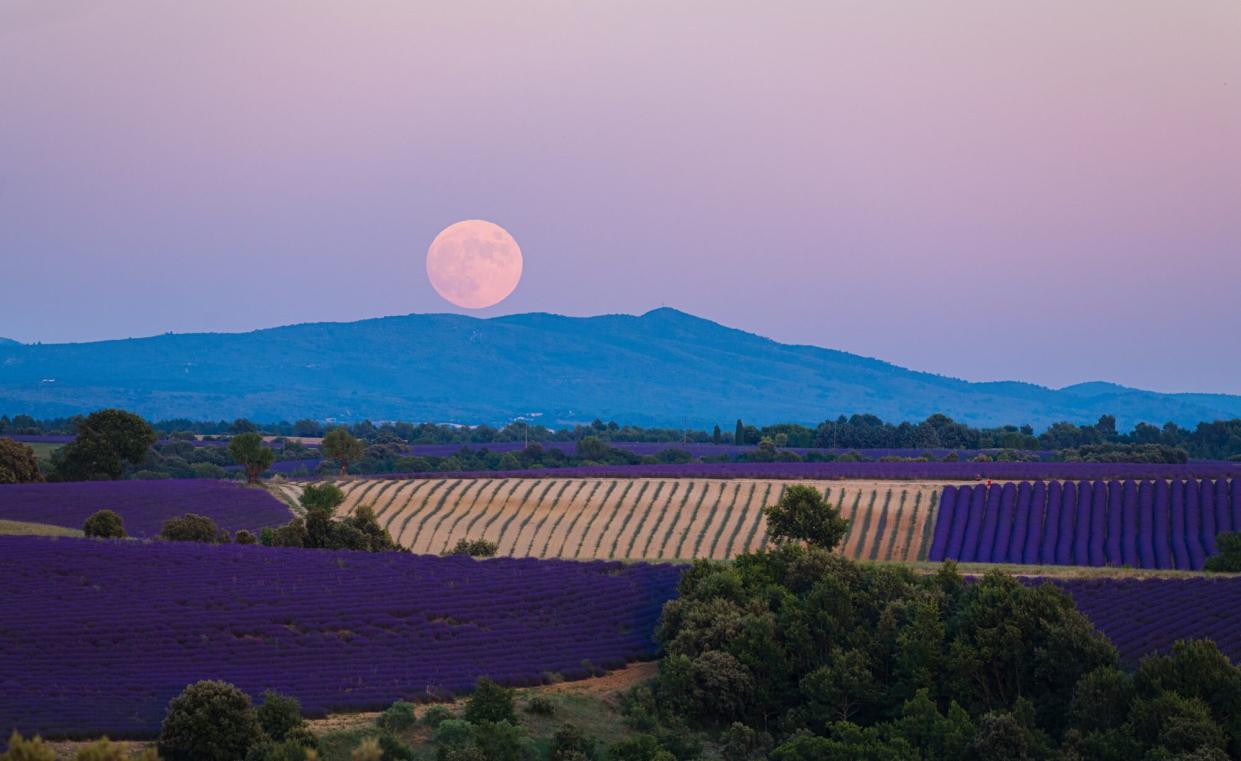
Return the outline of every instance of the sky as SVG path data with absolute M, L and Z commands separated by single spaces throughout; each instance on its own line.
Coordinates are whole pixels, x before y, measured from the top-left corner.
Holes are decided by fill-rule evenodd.
M 478 316 L 538 311 L 566 314 L 639 313 L 666 305 L 783 341 L 832 347 L 969 380 L 1019 379 L 1055 386 L 1100 379 L 1164 391 L 1241 392 L 1241 4 L 1234 0 L 1009 0 L 599 1 L 214 0 L 207 2 L 0 0 L 0 335 L 23 341 L 63 342 L 193 331 L 239 331 L 291 323 L 456 310 L 426 280 L 426 249 L 439 230 L 461 219 L 483 218 L 506 227 L 525 252 L 524 277 L 510 298 Z

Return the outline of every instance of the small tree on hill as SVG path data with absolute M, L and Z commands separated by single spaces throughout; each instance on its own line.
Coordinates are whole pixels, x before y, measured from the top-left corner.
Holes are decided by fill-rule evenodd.
M 31 447 L 7 438 L 0 438 L 0 484 L 6 484 L 40 482 L 44 480 L 39 470 L 36 456 L 34 451 Z
M 734 445 L 744 445 L 745 429 L 742 420 L 739 418 L 736 423 L 734 438 Z
M 265 445 L 261 436 L 257 433 L 249 432 L 234 436 L 230 441 L 228 451 L 233 460 L 244 467 L 249 483 L 257 483 L 262 473 L 269 468 L 274 460 L 274 454 L 270 448 Z
M 517 721 L 512 690 L 503 687 L 487 677 L 480 677 L 476 683 L 474 691 L 467 701 L 463 717 L 471 723 L 476 724 L 483 721 L 499 722 L 506 721 L 515 725 Z
M 159 753 L 165 761 L 236 761 L 245 757 L 249 748 L 260 741 L 262 734 L 249 697 L 235 686 L 221 681 L 200 681 L 188 687 L 169 703 L 161 728 L 158 744 Z
M 1241 573 L 1241 532 L 1225 532 L 1217 535 L 1216 540 L 1219 553 L 1207 559 L 1205 569 L 1212 572 L 1226 572 Z
M 298 699 L 268 690 L 263 693 L 263 702 L 255 710 L 256 719 L 267 736 L 277 742 L 282 741 L 294 730 L 304 726 Z
M 113 511 L 105 509 L 94 513 L 85 521 L 83 529 L 84 533 L 87 537 L 104 538 L 125 538 L 127 535 L 124 529 L 122 518 Z
M 345 498 L 343 492 L 333 484 L 328 483 L 319 485 L 307 485 L 299 499 L 300 505 L 308 511 L 319 510 L 330 513 L 343 502 Z
M 768 524 L 768 532 L 774 541 L 801 541 L 828 550 L 834 549 L 844 537 L 848 523 L 840 515 L 838 509 L 827 503 L 822 494 L 812 487 L 798 484 L 787 487 L 777 503 L 764 509 Z
M 362 442 L 350 434 L 346 428 L 342 426 L 329 431 L 323 439 L 321 447 L 323 454 L 329 458 L 335 460 L 340 466 L 340 475 L 347 475 L 349 465 L 360 460 L 364 453 L 364 446 Z

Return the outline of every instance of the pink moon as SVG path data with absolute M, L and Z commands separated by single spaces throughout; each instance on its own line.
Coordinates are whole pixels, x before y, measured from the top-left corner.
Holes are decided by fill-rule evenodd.
M 470 309 L 482 309 L 499 303 L 509 296 L 517 286 L 523 272 L 523 255 L 514 238 L 503 228 L 491 222 L 475 219 L 454 223 L 440 232 L 429 246 L 426 263 L 427 273 L 433 287 L 442 298 L 457 306 Z

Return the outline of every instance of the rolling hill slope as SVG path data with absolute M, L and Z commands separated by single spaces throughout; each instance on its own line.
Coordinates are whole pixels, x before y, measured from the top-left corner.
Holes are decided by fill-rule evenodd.
M 910 370 L 881 361 L 829 349 L 783 344 L 670 309 L 658 309 L 640 316 L 616 315 L 576 318 L 537 313 L 482 319 L 446 314 L 409 315 L 344 323 L 303 324 L 238 334 L 169 334 L 147 338 L 75 344 L 0 345 L 0 412 L 41 416 L 69 415 L 114 404 L 153 418 L 231 419 L 362 418 L 499 423 L 530 412 L 543 413 L 542 422 L 581 421 L 599 417 L 648 425 L 728 425 L 739 416 L 752 423 L 815 422 L 844 413 L 869 412 L 890 420 L 919 419 L 938 411 L 972 424 L 1029 423 L 1039 427 L 1058 420 L 1093 421 L 1102 413 L 1115 414 L 1123 427 L 1140 420 L 1182 423 L 1241 416 L 1241 397 L 1204 394 L 1159 394 L 1097 382 L 1057 390 L 1019 382 L 973 383 Z

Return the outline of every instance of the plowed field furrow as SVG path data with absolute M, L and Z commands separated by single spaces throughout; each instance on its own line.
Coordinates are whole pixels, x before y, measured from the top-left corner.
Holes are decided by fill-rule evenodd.
M 755 479 L 610 479 L 549 477 L 510 479 L 355 479 L 338 481 L 347 498 L 337 514 L 353 513 L 362 505 L 370 505 L 397 542 L 419 553 L 444 553 L 460 539 L 496 541 L 500 555 L 641 560 L 685 560 L 697 557 L 725 559 L 769 545 L 763 508 L 777 501 L 789 483 L 804 483 L 821 491 L 849 522 L 840 552 L 855 558 L 882 561 L 911 561 L 925 558 L 942 484 L 925 482 L 791 481 Z M 273 486 L 282 497 L 295 502 L 303 483 Z

